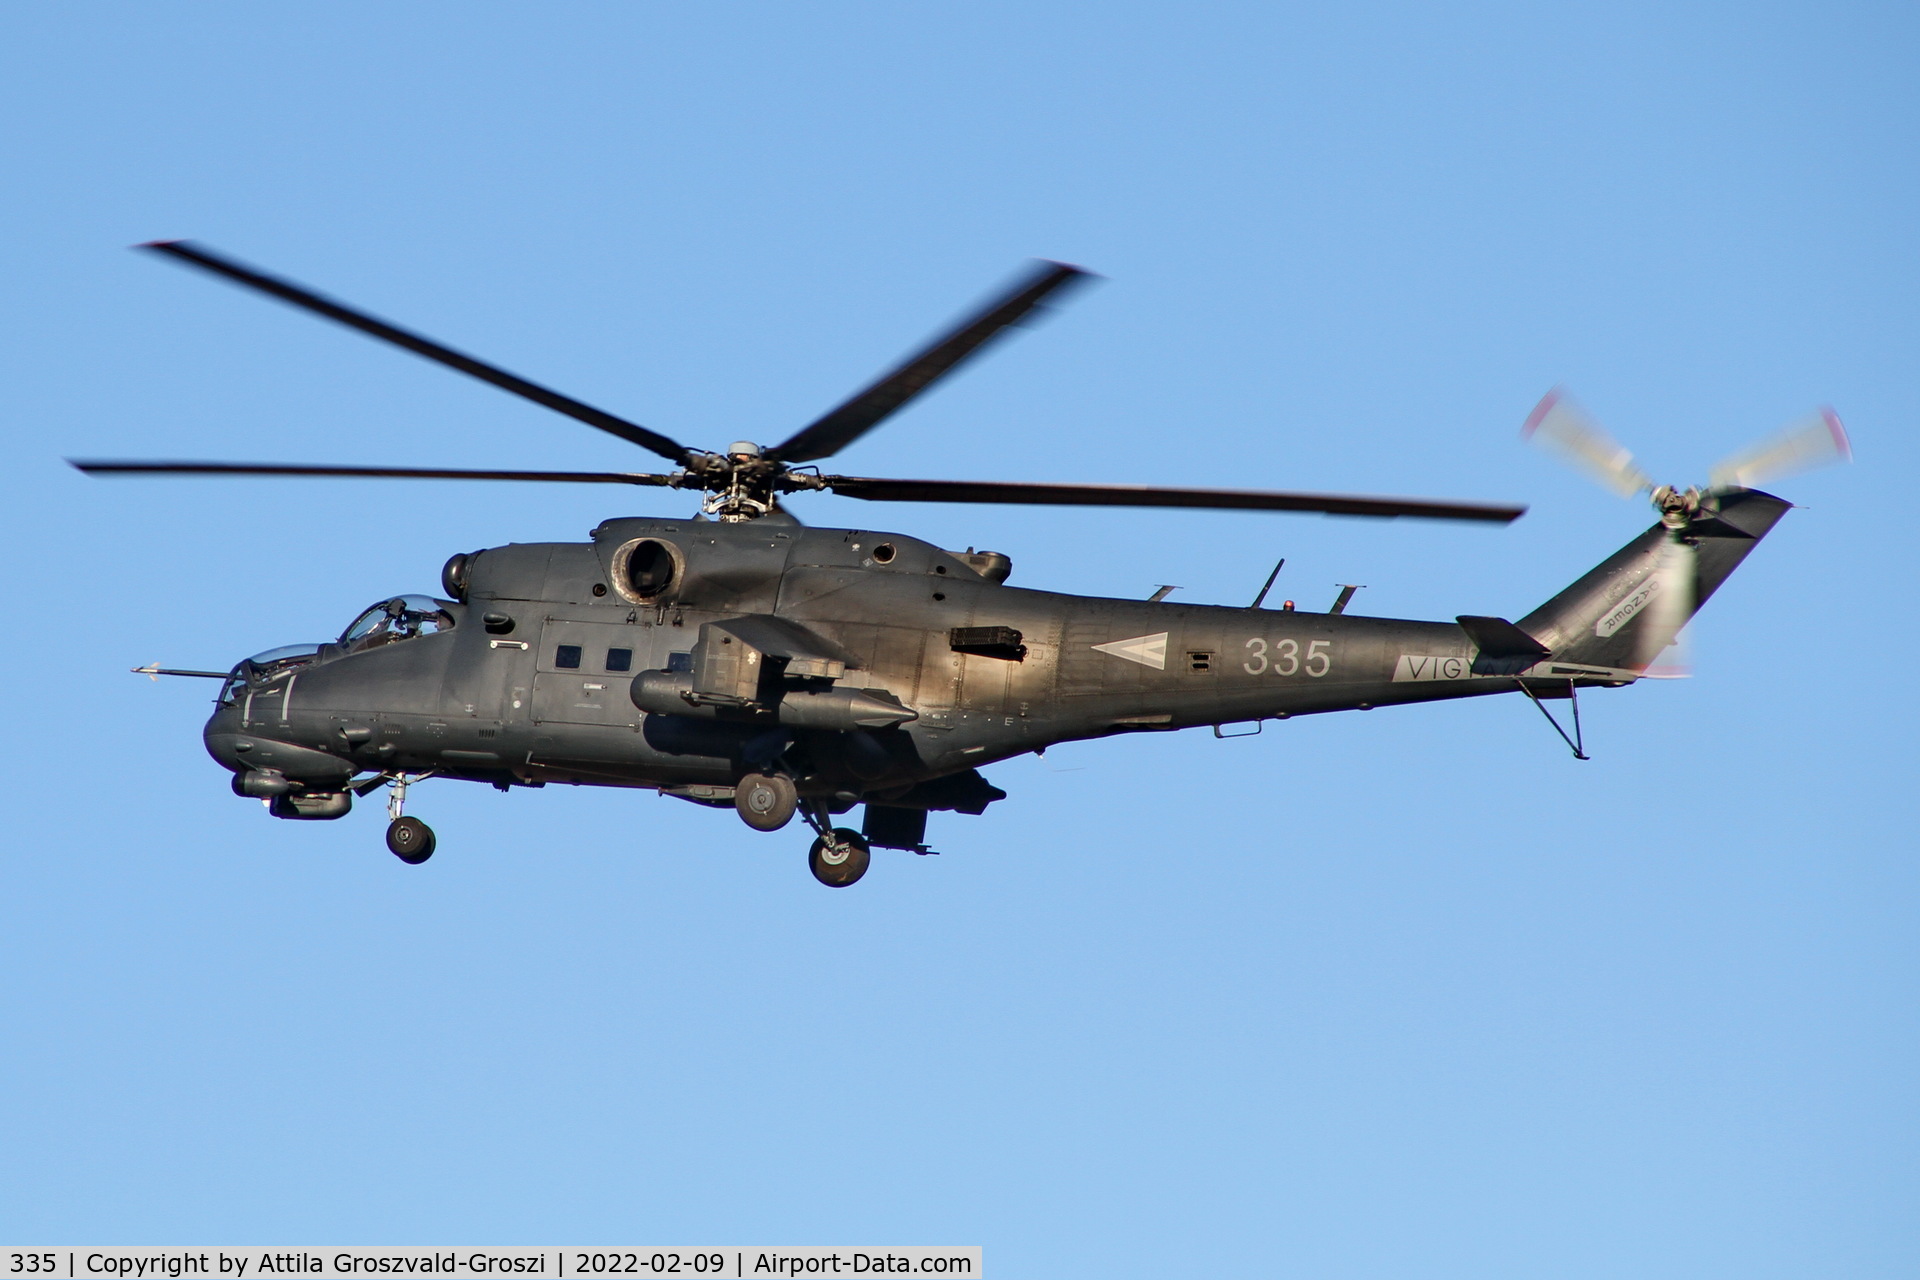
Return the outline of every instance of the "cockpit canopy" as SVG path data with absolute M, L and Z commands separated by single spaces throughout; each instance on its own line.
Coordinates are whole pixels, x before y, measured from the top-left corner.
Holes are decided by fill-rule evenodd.
M 357 653 L 386 644 L 453 629 L 455 620 L 442 602 L 424 595 L 405 595 L 380 602 L 365 610 L 343 633 L 337 643 L 348 653 Z
M 239 663 L 230 674 L 219 700 L 233 706 L 249 689 L 257 691 L 285 680 L 302 667 L 405 640 L 452 629 L 456 622 L 446 603 L 424 595 L 408 595 L 381 601 L 359 615 L 334 645 L 308 644 L 283 646 L 257 654 Z
M 318 656 L 321 646 L 314 644 L 299 644 L 278 647 L 252 656 L 244 661 L 258 670 L 264 671 L 285 666 L 304 665 Z
M 277 647 L 254 655 L 237 664 L 228 677 L 219 699 L 223 705 L 235 705 L 248 688 L 260 689 L 289 677 L 293 672 L 318 660 L 323 646 L 316 644 L 303 644 Z

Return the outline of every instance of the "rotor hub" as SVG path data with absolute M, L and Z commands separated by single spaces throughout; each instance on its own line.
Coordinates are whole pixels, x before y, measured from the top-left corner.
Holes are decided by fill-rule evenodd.
M 1652 492 L 1652 500 L 1660 515 L 1661 523 L 1670 530 L 1683 530 L 1708 507 L 1711 498 L 1697 487 L 1689 487 L 1683 490 L 1671 485 L 1661 485 Z

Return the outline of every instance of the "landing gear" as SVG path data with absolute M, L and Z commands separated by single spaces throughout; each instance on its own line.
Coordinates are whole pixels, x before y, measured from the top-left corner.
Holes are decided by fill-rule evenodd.
M 809 853 L 809 869 L 817 881 L 830 887 L 846 887 L 856 882 L 866 873 L 870 860 L 870 846 L 867 838 L 852 829 L 831 827 L 832 810 L 825 800 L 809 800 L 803 812 L 806 822 L 818 833 Z
M 393 854 L 409 865 L 418 865 L 427 861 L 435 851 L 436 839 L 430 827 L 418 818 L 402 816 L 391 820 L 387 831 L 386 844 Z
M 739 781 L 735 793 L 735 806 L 743 821 L 756 830 L 770 832 L 784 827 L 793 818 L 798 806 L 798 795 L 794 783 L 787 777 L 779 775 L 748 774 Z
M 809 855 L 809 869 L 819 882 L 830 887 L 846 887 L 858 881 L 867 870 L 870 860 L 868 841 L 859 833 L 847 828 L 834 828 L 815 839 Z
M 431 858 L 436 846 L 436 838 L 431 828 L 420 819 L 402 816 L 408 784 L 406 775 L 394 775 L 389 784 L 388 811 L 391 818 L 385 839 L 389 850 L 402 861 L 410 865 L 419 865 Z

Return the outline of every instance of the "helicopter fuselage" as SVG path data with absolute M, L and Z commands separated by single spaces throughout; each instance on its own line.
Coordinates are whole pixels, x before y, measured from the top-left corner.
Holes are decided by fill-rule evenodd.
M 1132 731 L 1169 730 L 1514 689 L 1513 683 L 1473 675 L 1473 644 L 1458 625 L 1273 610 L 1087 597 L 1006 586 L 990 577 L 998 557 L 950 553 L 901 534 L 755 523 L 626 519 L 602 524 L 591 544 L 515 544 L 456 559 L 442 606 L 451 627 L 359 651 L 333 644 L 254 687 L 233 679 L 205 731 L 209 751 L 230 770 L 279 772 L 312 790 L 336 789 L 356 773 L 428 772 L 505 784 L 563 782 L 659 788 L 697 799 L 724 799 L 740 773 L 776 755 L 804 757 L 799 789 L 849 800 L 920 784 L 1060 742 Z M 688 669 L 705 626 L 742 618 L 776 618 L 797 625 L 841 671 L 824 684 L 879 693 L 912 715 L 896 725 L 783 726 L 778 697 L 759 697 L 760 708 L 686 705 L 682 714 L 641 711 L 632 698 L 635 675 Z M 670 546 L 680 563 L 675 582 L 649 600 L 624 587 L 616 553 L 639 540 Z
M 353 779 L 433 774 L 506 786 L 557 783 L 646 787 L 707 804 L 729 804 L 743 774 L 780 771 L 814 801 L 838 813 L 858 802 L 976 812 L 1000 796 L 976 767 L 1066 741 L 1517 691 L 1563 697 L 1579 686 L 1627 684 L 1639 673 L 1555 636 L 1562 659 L 1498 618 L 1445 623 L 1080 596 L 1004 586 L 1008 561 L 991 553 L 953 553 L 899 533 L 805 527 L 791 522 L 617 519 L 597 527 L 590 543 L 513 544 L 451 559 L 430 627 L 375 629 L 276 663 L 244 663 L 228 681 L 204 735 L 211 755 L 236 774 L 236 791 L 273 799 L 282 817 L 339 817 Z M 1660 542 L 1657 525 L 1564 593 L 1571 602 L 1522 622 L 1541 633 L 1570 609 L 1600 619 L 1628 608 Z M 1758 535 L 1785 505 L 1757 492 L 1744 510 Z M 1752 544 L 1743 532 L 1712 563 L 1708 592 Z

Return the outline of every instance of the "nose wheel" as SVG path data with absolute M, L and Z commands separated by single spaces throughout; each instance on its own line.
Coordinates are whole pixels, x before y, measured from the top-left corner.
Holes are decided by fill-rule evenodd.
M 402 816 L 409 781 L 404 775 L 396 775 L 389 783 L 388 809 L 390 820 L 386 835 L 387 848 L 407 865 L 419 865 L 431 858 L 436 846 L 436 838 L 431 828 L 419 818 Z
M 809 854 L 809 869 L 819 882 L 830 887 L 846 887 L 856 882 L 865 874 L 870 862 L 869 844 L 859 833 L 847 828 L 834 828 L 819 836 L 814 842 Z
M 846 887 L 856 882 L 865 874 L 870 862 L 869 842 L 862 834 L 851 829 L 831 827 L 831 811 L 824 802 L 813 800 L 800 809 L 807 823 L 818 834 L 810 849 L 808 861 L 811 873 L 822 884 L 831 887 Z
M 418 865 L 427 861 L 435 851 L 436 839 L 431 828 L 420 819 L 404 816 L 391 820 L 386 835 L 387 848 L 400 860 L 410 865 Z

